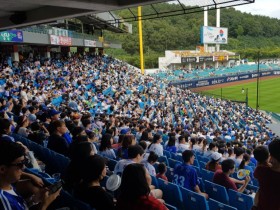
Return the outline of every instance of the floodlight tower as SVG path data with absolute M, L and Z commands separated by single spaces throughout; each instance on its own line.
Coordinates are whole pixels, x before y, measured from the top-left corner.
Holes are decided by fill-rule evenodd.
M 216 27 L 219 28 L 220 26 L 220 8 L 217 7 L 216 12 Z M 220 44 L 216 44 L 216 52 L 219 52 L 220 50 Z
M 208 10 L 206 6 L 204 9 L 204 26 L 208 26 Z M 207 52 L 208 52 L 208 44 L 204 43 L 204 51 Z

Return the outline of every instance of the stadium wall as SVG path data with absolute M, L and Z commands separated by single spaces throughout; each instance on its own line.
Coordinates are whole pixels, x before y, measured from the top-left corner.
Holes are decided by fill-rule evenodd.
M 196 88 L 201 87 L 214 85 L 227 83 L 245 80 L 257 78 L 258 77 L 258 73 L 256 72 L 250 73 L 244 73 L 236 75 L 224 76 L 212 78 L 203 79 L 189 80 L 182 81 L 170 82 L 168 86 L 172 86 L 171 85 L 182 88 Z M 280 76 L 280 70 L 267 70 L 269 71 L 264 71 L 260 72 L 260 77 L 273 76 Z

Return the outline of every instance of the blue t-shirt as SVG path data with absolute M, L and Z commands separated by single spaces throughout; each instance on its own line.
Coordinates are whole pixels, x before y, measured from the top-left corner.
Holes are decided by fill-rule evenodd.
M 175 166 L 173 179 L 173 183 L 177 184 L 179 186 L 183 187 L 192 191 L 194 191 L 195 186 L 199 184 L 197 173 L 193 166 L 183 163 L 184 164 L 179 164 L 176 166 Z
M 6 191 L 0 190 L 0 209 L 3 210 L 26 210 L 27 208 L 27 207 L 23 198 L 19 196 L 16 195 L 14 191 L 10 193 Z M 15 194 L 10 194 L 13 193 Z
M 177 152 L 177 150 L 176 146 L 166 146 L 166 150 L 170 152 L 175 153 Z

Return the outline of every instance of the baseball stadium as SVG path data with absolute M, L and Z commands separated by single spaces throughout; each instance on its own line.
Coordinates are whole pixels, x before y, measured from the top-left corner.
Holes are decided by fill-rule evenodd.
M 252 7 L 262 0 L 133 0 L 129 1 L 69 0 L 43 1 L 17 0 L 0 0 L 0 210 L 208 210 L 280 210 L 280 184 L 280 84 L 280 19 L 243 12 L 237 8 L 244 6 Z

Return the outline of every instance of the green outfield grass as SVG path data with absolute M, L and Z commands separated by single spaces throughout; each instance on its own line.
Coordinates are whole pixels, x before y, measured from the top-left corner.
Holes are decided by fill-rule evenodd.
M 280 113 L 280 78 L 278 77 L 279 78 L 275 78 L 267 80 L 262 80 L 262 78 L 260 78 L 259 87 L 259 106 L 261 110 L 264 110 L 273 112 Z M 231 100 L 235 100 L 246 101 L 246 90 L 248 87 L 248 96 L 249 106 L 253 108 L 256 108 L 256 95 L 257 83 L 255 82 L 245 83 L 244 81 L 244 84 L 226 87 L 222 88 L 222 97 Z M 209 95 L 213 94 L 217 97 L 221 97 L 221 88 L 210 90 L 201 93 L 204 94 Z M 244 93 L 242 93 L 242 88 L 244 88 Z

